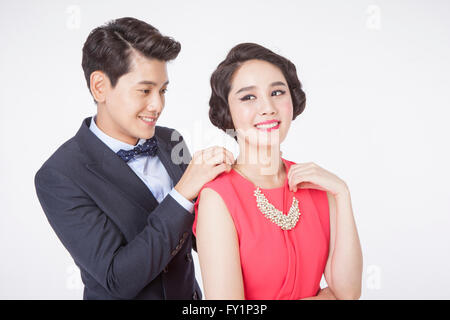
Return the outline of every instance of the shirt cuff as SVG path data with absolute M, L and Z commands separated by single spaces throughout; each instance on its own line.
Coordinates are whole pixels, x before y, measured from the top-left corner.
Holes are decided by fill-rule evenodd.
M 174 188 L 168 193 L 183 207 L 188 211 L 191 213 L 193 213 L 194 208 L 194 204 L 193 202 L 188 200 L 184 197 Z

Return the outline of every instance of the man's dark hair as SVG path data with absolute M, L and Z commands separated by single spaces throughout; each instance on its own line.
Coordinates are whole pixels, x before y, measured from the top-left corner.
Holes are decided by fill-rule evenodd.
M 132 54 L 137 52 L 148 58 L 152 58 L 164 61 L 169 61 L 176 58 L 181 48 L 180 43 L 169 37 L 163 35 L 154 27 L 147 23 L 134 18 L 126 17 L 113 20 L 91 31 L 83 47 L 82 65 L 87 83 L 88 88 L 90 88 L 90 76 L 93 71 L 102 71 L 107 75 L 113 88 L 115 86 L 119 78 L 130 71 L 130 65 Z
M 209 112 L 209 118 L 213 125 L 227 132 L 227 129 L 235 129 L 232 120 L 229 108 L 228 97 L 231 86 L 231 80 L 233 75 L 244 62 L 254 59 L 263 60 L 273 64 L 281 70 L 288 83 L 292 99 L 293 107 L 293 120 L 304 111 L 306 98 L 300 82 L 297 76 L 296 67 L 292 62 L 285 58 L 260 45 L 252 43 L 242 43 L 232 48 L 226 57 L 224 61 L 221 62 L 213 73 L 210 80 L 212 92 L 209 103 L 210 107 Z

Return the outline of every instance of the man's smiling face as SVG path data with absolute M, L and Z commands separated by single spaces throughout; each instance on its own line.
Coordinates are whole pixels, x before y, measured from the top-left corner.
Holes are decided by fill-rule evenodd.
M 104 101 L 98 103 L 98 107 L 97 124 L 101 130 L 116 139 L 134 145 L 142 138 L 149 139 L 154 135 L 156 122 L 164 107 L 165 103 L 165 94 L 168 84 L 168 79 L 166 62 L 157 59 L 147 58 L 133 50 L 130 54 L 130 71 L 119 78 L 114 88 L 106 76 L 104 87 Z

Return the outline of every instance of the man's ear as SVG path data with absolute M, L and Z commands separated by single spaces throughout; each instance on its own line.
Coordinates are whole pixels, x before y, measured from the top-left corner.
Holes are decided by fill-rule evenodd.
M 90 90 L 93 96 L 97 103 L 100 103 L 105 102 L 106 98 L 106 92 L 108 88 L 110 85 L 109 79 L 106 75 L 106 74 L 101 71 L 95 71 L 91 73 L 90 78 Z

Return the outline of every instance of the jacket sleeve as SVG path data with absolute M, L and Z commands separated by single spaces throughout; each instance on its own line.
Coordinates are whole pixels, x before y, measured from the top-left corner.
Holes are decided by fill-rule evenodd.
M 187 236 L 192 225 L 194 217 L 169 195 L 156 207 L 148 217 L 147 224 L 141 233 L 127 243 L 122 233 L 114 223 L 76 183 L 55 168 L 44 166 L 37 173 L 35 177 L 35 185 L 38 198 L 49 222 L 64 245 L 76 262 L 104 287 L 109 294 L 116 297 L 126 299 L 132 299 L 150 282 L 161 273 L 163 269 L 177 253 L 180 248 L 179 239 Z

